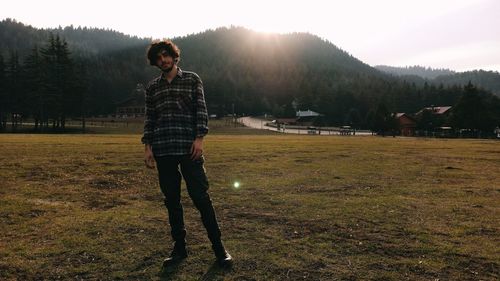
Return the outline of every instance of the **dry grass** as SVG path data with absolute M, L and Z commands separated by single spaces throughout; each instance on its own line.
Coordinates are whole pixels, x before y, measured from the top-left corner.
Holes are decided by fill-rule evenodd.
M 190 257 L 173 270 L 161 270 L 161 261 L 170 251 L 170 242 L 167 218 L 155 172 L 143 168 L 140 135 L 6 135 L 0 135 L 0 227 L 0 280 L 77 279 L 180 280 L 499 280 L 500 146 L 498 141 L 414 139 L 410 138 L 226 135 L 209 135 L 206 141 L 206 166 L 211 184 L 211 192 L 227 247 L 236 259 L 234 270 L 224 272 L 213 266 L 209 243 L 197 213 L 184 190 L 184 201 Z M 234 181 L 242 182 L 240 188 L 231 187 Z

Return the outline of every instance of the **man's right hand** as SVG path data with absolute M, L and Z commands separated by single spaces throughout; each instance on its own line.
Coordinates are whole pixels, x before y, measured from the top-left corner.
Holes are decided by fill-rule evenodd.
M 145 164 L 147 168 L 154 169 L 155 167 L 155 162 L 152 150 L 151 145 L 147 144 L 145 146 Z

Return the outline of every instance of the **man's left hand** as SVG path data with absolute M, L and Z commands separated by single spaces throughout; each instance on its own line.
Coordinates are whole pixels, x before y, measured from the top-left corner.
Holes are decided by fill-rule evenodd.
M 202 156 L 203 152 L 203 138 L 201 137 L 197 138 L 196 138 L 191 147 L 191 158 L 192 160 L 196 160 L 200 158 Z

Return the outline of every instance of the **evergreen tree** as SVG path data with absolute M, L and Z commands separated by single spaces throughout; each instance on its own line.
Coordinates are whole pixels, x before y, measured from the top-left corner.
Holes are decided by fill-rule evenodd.
M 6 91 L 7 89 L 6 84 L 5 69 L 5 65 L 4 60 L 2 55 L 0 53 L 0 131 L 2 131 L 6 129 L 6 121 L 7 123 L 6 112 L 7 108 L 6 105 L 7 101 L 6 96 Z
M 6 85 L 7 87 L 5 103 L 6 108 L 6 112 L 10 113 L 12 130 L 15 131 L 22 121 L 23 116 L 26 112 L 24 105 L 27 101 L 27 97 L 24 96 L 23 81 L 23 72 L 22 67 L 19 62 L 19 57 L 16 52 L 12 52 L 10 56 L 9 60 L 7 64 L 6 77 L 7 82 Z
M 43 72 L 42 62 L 37 45 L 32 50 L 31 54 L 26 58 L 24 65 L 27 96 L 29 98 L 30 104 L 28 104 L 28 109 L 35 122 L 35 131 L 42 127 L 41 122 L 44 116 L 44 107 L 45 100 L 44 93 L 42 89 L 42 82 Z
M 347 116 L 347 117 L 344 123 L 347 124 L 353 128 L 359 128 L 362 122 L 361 116 L 358 109 L 356 108 L 351 108 L 348 113 Z
M 65 127 L 66 118 L 73 112 L 77 109 L 77 103 L 78 99 L 76 94 L 75 87 L 76 84 L 73 63 L 70 58 L 70 54 L 66 40 L 61 40 L 59 36 L 57 36 L 55 45 L 56 49 L 56 61 L 57 71 L 59 75 L 58 82 L 60 89 L 60 110 L 59 115 L 61 127 L 64 131 Z
M 384 103 L 379 103 L 376 110 L 375 111 L 373 123 L 373 128 L 377 133 L 383 135 L 381 136 L 385 136 L 386 132 L 392 129 L 392 119 L 393 119 L 390 112 L 387 107 Z
M 88 80 L 88 75 L 87 70 L 82 62 L 76 62 L 74 70 L 74 80 L 72 92 L 73 96 L 71 100 L 72 102 L 72 108 L 74 108 L 73 112 L 72 117 L 81 117 L 82 121 L 82 132 L 85 132 L 86 121 L 86 117 L 90 111 L 88 107 L 88 101 L 87 94 L 89 81 Z
M 450 122 L 453 127 L 457 129 L 467 129 L 473 131 L 491 132 L 497 124 L 497 120 L 495 120 L 492 113 L 484 102 L 484 98 L 479 93 L 477 88 L 470 82 L 465 86 L 463 95 L 462 96 L 452 109 L 452 113 L 450 117 Z
M 436 126 L 436 119 L 432 111 L 433 110 L 430 110 L 424 109 L 421 113 L 417 121 L 417 129 L 427 131 L 433 131 Z
M 44 111 L 42 125 L 47 128 L 49 125 L 50 120 L 52 120 L 53 128 L 54 130 L 56 126 L 56 122 L 60 108 L 60 98 L 61 96 L 59 84 L 59 76 L 56 65 L 57 62 L 55 40 L 53 34 L 49 35 L 48 45 L 40 50 L 42 61 L 42 84 Z
M 370 129 L 372 132 L 376 132 L 375 119 L 375 111 L 374 109 L 370 109 L 367 113 L 365 117 L 365 122 L 366 128 Z
M 48 123 L 48 118 L 52 119 L 52 125 L 54 129 L 65 129 L 66 118 L 74 112 L 79 112 L 79 105 L 81 105 L 81 96 L 82 92 L 76 80 L 76 76 L 67 43 L 57 35 L 54 37 L 51 33 L 47 47 L 41 49 L 43 75 L 42 80 L 44 102 L 46 110 L 44 116 Z

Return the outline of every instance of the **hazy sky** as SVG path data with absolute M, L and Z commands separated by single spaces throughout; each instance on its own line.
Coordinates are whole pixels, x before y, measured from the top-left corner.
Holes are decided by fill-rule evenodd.
M 500 71 L 500 0 L 327 0 L 323 1 L 313 0 L 255 0 L 249 1 L 227 0 L 205 1 L 142 1 L 88 0 L 84 1 L 56 0 L 1 0 L 0 19 L 12 18 L 35 27 L 53 27 L 70 25 L 109 28 L 128 34 L 142 37 L 167 38 L 191 34 L 218 27 L 234 25 L 247 27 L 259 31 L 284 33 L 298 31 L 309 32 L 328 40 L 361 60 L 371 65 L 383 64 L 396 66 L 419 65 L 463 71 L 482 68 L 488 70 Z

